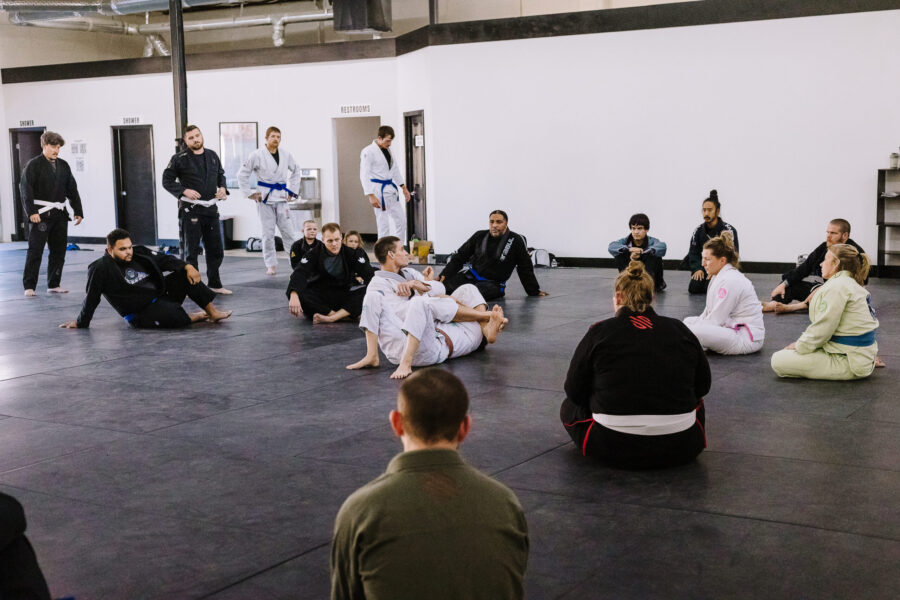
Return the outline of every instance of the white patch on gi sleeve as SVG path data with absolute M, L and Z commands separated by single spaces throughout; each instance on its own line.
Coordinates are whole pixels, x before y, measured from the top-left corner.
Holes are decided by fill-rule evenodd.
M 300 262 L 304 264 L 308 263 L 308 259 L 304 257 L 305 258 L 302 258 Z

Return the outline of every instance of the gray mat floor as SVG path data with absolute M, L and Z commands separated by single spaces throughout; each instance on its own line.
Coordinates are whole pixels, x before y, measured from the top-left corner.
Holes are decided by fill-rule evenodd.
M 364 354 L 364 339 L 353 323 L 315 326 L 289 316 L 283 292 L 288 273 L 266 278 L 259 254 L 227 256 L 223 280 L 236 294 L 216 302 L 236 313 L 228 322 L 172 332 L 134 331 L 103 301 L 90 330 L 60 330 L 56 325 L 78 314 L 88 265 L 102 250 L 69 252 L 63 282 L 73 290 L 69 295 L 46 295 L 43 273 L 38 298 L 24 299 L 21 290 L 22 248 L 0 244 L 0 488 L 26 505 L 31 539 L 55 596 L 74 595 L 80 600 L 129 598 L 322 599 L 329 594 L 328 555 L 333 518 L 345 496 L 380 473 L 400 447 L 386 423 L 399 385 L 389 379 L 390 368 L 349 372 L 343 367 Z M 780 381 L 769 368 L 769 356 L 795 339 L 808 323 L 807 315 L 767 316 L 767 339 L 760 355 L 727 358 L 710 356 L 714 384 L 706 402 L 709 449 L 694 464 L 667 471 L 625 473 L 584 461 L 557 420 L 570 354 L 592 322 L 611 316 L 612 269 L 555 269 L 537 273 L 550 298 L 527 299 L 515 276 L 503 304 L 512 324 L 494 347 L 444 365 L 465 380 L 472 397 L 473 432 L 463 447 L 464 458 L 514 488 L 525 508 L 532 536 L 526 586 L 528 598 L 897 598 L 900 581 L 900 383 L 900 287 L 895 280 L 872 280 L 870 287 L 881 323 L 879 342 L 888 367 L 857 383 Z M 700 314 L 704 299 L 686 295 L 687 273 L 673 272 L 655 307 L 672 318 Z M 751 275 L 759 293 L 766 294 L 779 281 L 777 275 Z

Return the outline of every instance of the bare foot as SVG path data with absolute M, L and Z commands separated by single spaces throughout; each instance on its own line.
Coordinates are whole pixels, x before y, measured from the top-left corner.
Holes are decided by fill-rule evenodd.
M 397 368 L 390 376 L 391 379 L 403 379 L 409 376 L 412 372 L 411 366 L 400 364 Z
M 211 323 L 216 323 L 226 319 L 232 315 L 233 310 L 224 311 L 218 310 L 214 310 L 207 314 Z
M 24 296 L 27 297 L 36 297 L 36 292 L 32 289 L 26 289 L 24 292 Z
M 57 293 L 64 294 L 69 292 L 69 290 L 61 287 L 57 287 L 55 288 L 50 288 L 48 289 L 48 293 Z
M 328 323 L 332 323 L 337 321 L 341 317 L 335 312 L 333 312 L 328 315 L 324 315 L 320 313 L 313 314 L 313 324 Z
M 274 267 L 268 267 L 266 271 L 266 275 L 272 276 L 276 275 L 276 268 Z
M 781 314 L 803 311 L 808 309 L 807 303 L 792 303 L 790 304 L 776 303 L 775 312 Z
M 346 369 L 350 370 L 354 370 L 366 368 L 377 368 L 380 364 L 380 360 L 378 356 L 371 358 L 368 356 L 357 362 L 350 365 L 347 365 Z
M 886 364 L 883 359 L 882 359 L 878 356 L 876 356 L 874 364 L 875 368 L 882 368 L 886 367 Z
M 781 303 L 774 301 L 769 301 L 767 302 L 762 302 L 762 312 L 775 312 L 776 306 Z
M 232 295 L 233 293 L 232 291 L 223 287 L 221 288 L 210 288 L 210 290 L 220 295 Z
M 208 318 L 207 312 L 198 312 L 190 313 L 189 316 L 191 323 L 195 323 L 209 319 Z
M 495 305 L 492 310 L 490 318 L 487 324 L 483 328 L 483 333 L 487 342 L 491 344 L 495 342 L 499 334 L 508 323 L 508 319 L 504 317 L 502 307 Z

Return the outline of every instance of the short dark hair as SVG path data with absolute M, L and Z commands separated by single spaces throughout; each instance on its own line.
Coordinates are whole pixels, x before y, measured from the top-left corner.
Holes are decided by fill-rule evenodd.
M 489 217 L 494 215 L 497 214 L 501 215 L 504 219 L 505 222 L 508 222 L 508 216 L 506 212 L 498 209 L 493 211 L 489 214 Z
M 199 130 L 199 127 L 195 125 L 191 124 L 190 124 L 186 126 L 186 127 L 183 134 L 183 138 L 185 136 L 190 132 L 194 130 Z
M 40 142 L 43 147 L 48 145 L 55 146 L 64 146 L 65 142 L 62 136 L 55 132 L 47 130 L 43 133 L 40 138 Z
M 117 241 L 124 239 L 131 239 L 131 234 L 127 230 L 120 228 L 116 228 L 107 234 L 106 239 L 108 246 L 111 248 L 115 247 Z
M 390 126 L 380 126 L 377 133 L 377 138 L 384 138 L 389 136 L 393 139 L 395 135 L 394 129 Z
M 830 223 L 839 227 L 842 233 L 846 233 L 849 234 L 851 230 L 850 222 L 844 219 L 838 218 L 830 221 Z
M 396 243 L 401 241 L 397 236 L 386 236 L 377 240 L 374 247 L 374 252 L 376 259 L 380 264 L 384 264 L 388 258 L 388 253 L 394 250 Z
M 721 209 L 720 200 L 719 202 L 717 190 L 714 189 L 709 192 L 709 197 L 705 199 L 701 204 L 708 202 L 713 203 L 717 210 L 717 211 Z
M 321 229 L 321 233 L 324 234 L 333 231 L 342 232 L 339 224 L 334 222 L 330 222 L 323 225 Z
M 629 220 L 629 227 L 636 226 L 642 226 L 649 231 L 650 228 L 650 222 L 649 218 L 646 214 L 642 213 L 638 213 L 631 216 Z
M 404 381 L 399 391 L 400 407 L 404 429 L 412 436 L 425 442 L 451 441 L 456 438 L 460 425 L 465 419 L 469 406 L 469 398 L 465 387 L 458 377 L 449 372 L 439 368 L 428 368 L 416 372 Z
M 266 129 L 265 136 L 266 140 L 267 139 L 271 133 L 275 132 L 281 134 L 281 132 L 279 128 L 274 126 L 271 126 Z

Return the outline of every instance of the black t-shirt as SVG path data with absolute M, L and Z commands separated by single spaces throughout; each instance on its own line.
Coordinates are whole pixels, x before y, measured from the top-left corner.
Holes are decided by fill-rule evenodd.
M 323 260 L 325 270 L 329 273 L 329 275 L 338 280 L 342 280 L 344 276 L 344 268 L 343 259 L 340 253 L 337 255 L 332 256 L 326 251 Z
M 145 272 L 140 266 L 133 262 L 127 263 L 123 263 L 117 260 L 116 263 L 122 273 L 125 281 L 129 284 L 138 288 L 148 290 L 153 292 L 157 292 L 158 288 L 155 282 L 149 273 Z
M 503 236 L 499 236 L 495 237 L 488 234 L 487 244 L 485 252 L 487 257 L 494 258 L 497 254 L 498 245 Z
M 392 167 L 392 158 L 391 154 L 387 148 L 380 148 L 385 157 L 389 167 Z
M 207 170 L 205 153 L 197 154 L 190 152 L 188 156 L 193 165 L 197 171 L 200 175 L 203 181 L 205 181 L 207 177 Z M 195 190 L 201 193 L 203 192 L 200 190 Z
M 273 153 L 271 153 L 272 158 L 273 158 L 277 165 L 281 163 L 279 163 L 280 160 L 279 153 L 277 150 Z

